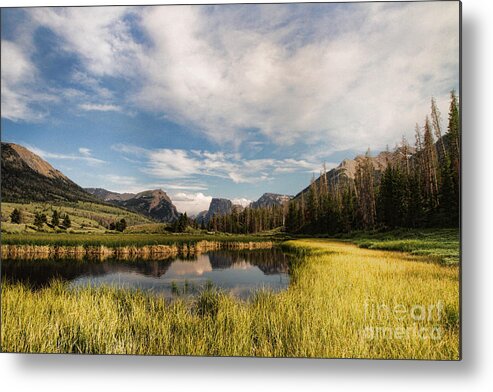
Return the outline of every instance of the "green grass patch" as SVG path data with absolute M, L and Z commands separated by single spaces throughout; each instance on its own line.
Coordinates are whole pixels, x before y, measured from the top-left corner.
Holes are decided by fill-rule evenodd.
M 72 226 L 66 231 L 78 233 L 104 233 L 107 229 L 108 224 L 124 218 L 129 226 L 150 224 L 154 223 L 151 220 L 139 214 L 114 206 L 85 202 L 72 202 L 50 203 L 34 202 L 26 204 L 5 202 L 1 204 L 1 213 L 2 219 L 1 228 L 3 233 L 9 233 L 30 232 L 35 231 L 34 222 L 34 217 L 37 212 L 46 214 L 49 222 L 50 222 L 53 211 L 56 210 L 62 215 L 67 214 L 70 216 Z M 22 217 L 22 224 L 12 224 L 10 221 L 10 215 L 15 208 L 21 211 Z M 51 233 L 63 230 L 59 228 L 55 229 L 47 225 L 43 225 L 42 231 Z
M 415 255 L 426 256 L 436 261 L 446 264 L 458 264 L 460 259 L 460 234 L 459 229 L 400 229 L 396 230 L 383 232 L 356 232 L 351 234 L 341 235 L 336 238 L 352 242 L 363 248 L 406 252 Z

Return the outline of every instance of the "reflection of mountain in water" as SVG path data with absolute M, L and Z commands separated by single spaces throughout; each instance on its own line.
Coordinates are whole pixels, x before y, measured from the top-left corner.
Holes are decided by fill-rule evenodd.
M 120 260 L 112 259 L 101 261 L 89 259 L 85 260 L 65 259 L 19 260 L 2 260 L 2 276 L 13 282 L 29 282 L 34 290 L 48 285 L 54 278 L 64 281 L 72 281 L 82 277 L 93 278 L 113 274 L 134 274 L 158 279 L 165 276 L 170 279 L 175 279 L 199 277 L 206 272 L 217 270 L 237 269 L 248 270 L 254 266 L 261 270 L 264 275 L 287 274 L 289 270 L 288 265 L 288 257 L 278 249 L 261 249 L 257 250 L 232 250 L 214 251 L 200 255 L 193 260 L 177 259 L 171 259 L 159 261 Z
M 215 251 L 209 252 L 208 255 L 213 269 L 224 269 L 231 268 L 235 266 L 240 266 L 245 263 L 258 267 L 266 275 L 272 274 L 287 273 L 289 272 L 288 263 L 288 256 L 284 254 L 281 250 L 274 248 L 272 249 L 265 249 L 251 250 L 247 251 L 243 250 Z
M 36 289 L 47 285 L 51 280 L 56 279 L 64 281 L 71 281 L 82 276 L 101 276 L 113 273 L 137 273 L 141 275 L 150 276 L 158 278 L 165 274 L 172 263 L 172 260 L 162 261 L 127 261 L 121 262 L 117 260 L 107 260 L 103 262 L 93 261 L 88 260 L 84 261 L 69 259 L 43 260 L 2 260 L 2 275 L 12 282 L 28 282 Z

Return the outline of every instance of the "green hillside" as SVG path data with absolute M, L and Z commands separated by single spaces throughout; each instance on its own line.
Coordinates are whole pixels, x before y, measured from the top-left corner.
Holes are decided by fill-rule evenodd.
M 27 231 L 28 232 L 38 230 L 34 225 L 35 213 L 42 213 L 46 214 L 49 223 L 55 209 L 62 216 L 68 214 L 71 221 L 71 227 L 66 231 L 70 232 L 105 232 L 110 223 L 125 219 L 128 226 L 152 224 L 153 221 L 143 216 L 117 207 L 87 202 L 65 202 L 53 203 L 43 202 L 21 203 L 13 203 L 7 202 L 1 204 L 1 228 L 2 232 L 14 233 Z M 11 223 L 10 215 L 16 207 L 21 213 L 22 218 L 20 224 Z M 53 228 L 48 224 L 44 224 L 41 230 L 46 232 L 65 231 L 60 228 Z

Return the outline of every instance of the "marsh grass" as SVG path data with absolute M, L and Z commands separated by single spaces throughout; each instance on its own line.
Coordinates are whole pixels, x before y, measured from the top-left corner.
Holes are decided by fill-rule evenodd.
M 177 234 L 121 233 L 88 234 L 62 233 L 29 233 L 15 234 L 2 234 L 2 245 L 22 245 L 59 247 L 68 246 L 98 247 L 102 246 L 114 248 L 131 246 L 140 247 L 158 245 L 193 245 L 201 241 L 236 242 L 264 242 L 270 238 L 265 236 L 245 235 L 232 235 L 223 233 L 211 234 Z
M 2 320 L 1 339 L 3 351 L 18 352 L 192 355 L 209 355 L 283 357 L 459 359 L 459 300 L 458 267 L 423 262 L 425 258 L 402 253 L 364 249 L 347 243 L 324 240 L 298 240 L 285 243 L 284 247 L 297 255 L 291 265 L 291 286 L 285 291 L 275 294 L 267 290 L 260 290 L 246 303 L 209 286 L 191 301 L 178 296 L 171 302 L 138 290 L 127 291 L 104 287 L 89 287 L 73 290 L 58 281 L 46 288 L 35 292 L 23 284 L 2 282 Z M 436 304 L 443 303 L 443 314 L 437 319 L 417 321 L 408 316 L 401 320 L 390 317 L 376 318 L 368 313 L 365 304 L 401 305 L 407 308 L 417 305 Z M 380 326 L 394 330 L 398 328 L 441 328 L 440 339 L 425 339 L 414 334 L 401 338 L 370 338 L 363 333 L 370 326 Z
M 396 229 L 391 231 L 357 232 L 350 234 L 341 235 L 340 238 L 348 240 L 364 248 L 373 249 L 407 252 L 416 255 L 427 256 L 429 258 L 444 264 L 458 264 L 460 257 L 460 232 L 456 227 L 451 229 Z

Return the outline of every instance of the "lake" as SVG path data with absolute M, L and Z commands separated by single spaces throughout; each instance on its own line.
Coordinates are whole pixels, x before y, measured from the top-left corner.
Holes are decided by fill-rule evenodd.
M 241 299 L 248 299 L 256 289 L 265 288 L 275 291 L 286 289 L 289 284 L 289 257 L 278 248 L 246 251 L 232 250 L 213 251 L 198 255 L 192 259 L 175 258 L 162 260 L 121 260 L 115 259 L 100 261 L 96 259 L 78 260 L 65 258 L 61 259 L 50 259 L 2 260 L 2 278 L 14 281 L 29 282 L 34 290 L 42 288 L 55 278 L 68 282 L 71 288 L 89 285 L 98 286 L 105 285 L 129 289 L 139 289 L 157 294 L 171 299 L 180 296 L 191 297 L 210 285 L 228 292 Z

